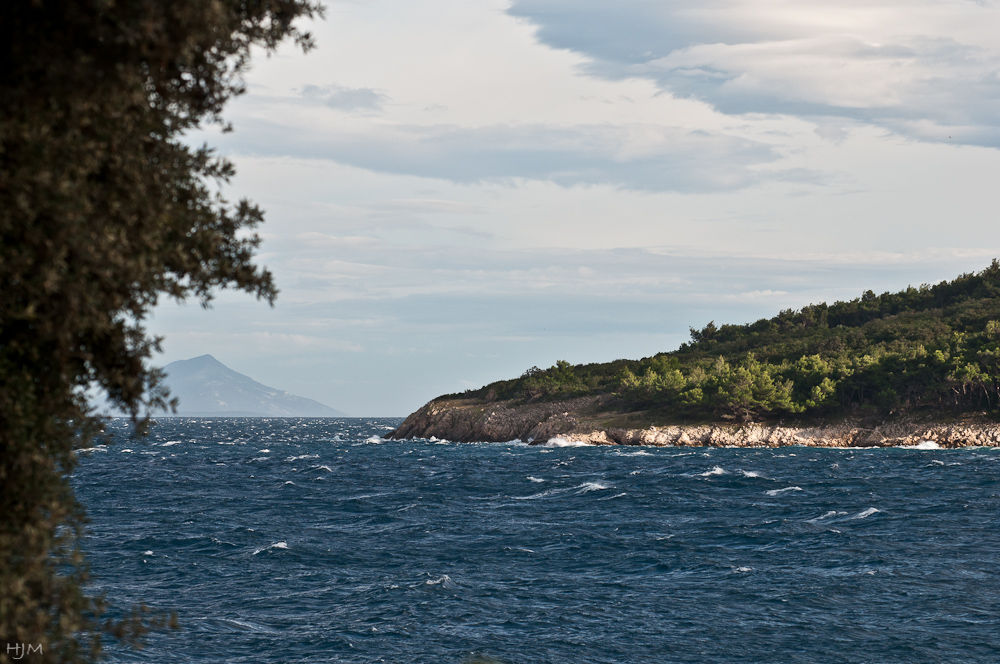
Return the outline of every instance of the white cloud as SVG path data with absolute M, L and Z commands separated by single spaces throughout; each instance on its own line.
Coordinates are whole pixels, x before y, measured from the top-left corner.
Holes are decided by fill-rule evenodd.
M 610 78 L 640 77 L 649 79 L 671 94 L 704 100 L 726 114 L 777 113 L 810 117 L 842 117 L 870 122 L 910 137 L 1000 147 L 1000 45 L 995 38 L 1000 28 L 1000 8 L 997 4 L 949 0 L 924 0 L 919 2 L 800 0 L 730 0 L 661 3 L 644 0 L 624 0 L 613 5 L 595 0 L 514 0 L 509 12 L 538 26 L 538 38 L 548 45 L 572 50 L 590 58 L 585 71 Z
M 272 122 L 248 120 L 241 123 L 239 136 L 224 136 L 217 142 L 230 150 L 253 156 L 289 156 L 328 160 L 377 172 L 441 179 L 459 183 L 509 182 L 534 179 L 566 186 L 608 184 L 624 189 L 643 191 L 711 191 L 743 188 L 762 178 L 754 168 L 774 161 L 779 157 L 769 144 L 737 136 L 663 125 L 640 124 L 616 125 L 502 125 L 486 126 L 371 124 L 348 131 L 318 128 L 311 133 Z
M 307 85 L 302 88 L 302 96 L 308 99 L 318 100 L 322 102 L 328 107 L 339 110 L 351 112 L 365 111 L 372 112 L 381 112 L 383 104 L 390 100 L 388 96 L 376 90 L 369 88 L 350 88 L 334 84 L 325 86 Z

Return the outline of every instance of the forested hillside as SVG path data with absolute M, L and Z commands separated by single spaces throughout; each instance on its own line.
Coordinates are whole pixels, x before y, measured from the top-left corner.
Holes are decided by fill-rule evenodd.
M 497 382 L 462 396 L 530 402 L 593 394 L 611 394 L 622 412 L 643 411 L 657 413 L 666 420 L 689 421 L 719 418 L 737 421 L 760 421 L 865 414 L 890 415 L 905 412 L 985 412 L 995 417 L 1000 411 L 1000 264 L 995 259 L 988 269 L 946 282 L 877 295 L 870 290 L 852 301 L 814 304 L 744 325 L 709 325 L 691 331 L 691 340 L 677 350 L 647 358 L 575 366 L 563 361 L 545 370 L 532 368 L 517 379 Z

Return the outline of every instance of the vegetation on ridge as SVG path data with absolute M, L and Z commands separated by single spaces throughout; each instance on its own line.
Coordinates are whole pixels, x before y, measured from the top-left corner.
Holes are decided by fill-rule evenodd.
M 946 282 L 877 295 L 870 290 L 854 300 L 781 311 L 777 316 L 744 325 L 709 325 L 691 331 L 691 340 L 677 350 L 638 360 L 581 365 L 560 361 L 548 369 L 531 368 L 518 379 L 495 382 L 465 395 L 489 400 L 510 399 L 526 402 L 598 394 L 612 395 L 614 406 L 623 412 L 646 411 L 657 413 L 670 422 L 721 418 L 747 422 L 867 414 L 892 415 L 907 412 L 987 412 L 1000 415 L 1000 263 L 995 259 L 987 269 Z

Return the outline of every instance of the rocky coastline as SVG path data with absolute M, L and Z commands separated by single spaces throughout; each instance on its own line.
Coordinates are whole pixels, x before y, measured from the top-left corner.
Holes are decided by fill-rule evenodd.
M 1000 446 L 1000 423 L 985 421 L 959 421 L 951 422 L 904 419 L 895 419 L 876 422 L 848 421 L 808 425 L 737 424 L 727 423 L 656 426 L 633 416 L 634 424 L 611 408 L 607 396 L 593 396 L 567 400 L 538 403 L 491 402 L 459 398 L 434 400 L 406 418 L 400 426 L 388 435 L 388 439 L 432 438 L 462 442 L 503 442 L 517 439 L 534 444 L 552 443 L 561 444 L 733 447 L 776 447 L 792 445 L 822 447 L 862 447 L 935 446 L 943 448 Z

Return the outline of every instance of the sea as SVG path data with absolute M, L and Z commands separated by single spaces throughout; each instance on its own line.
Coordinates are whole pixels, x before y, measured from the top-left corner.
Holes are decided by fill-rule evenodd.
M 141 651 L 105 640 L 110 662 L 503 664 L 768 663 L 1000 663 L 1000 450 L 984 448 L 826 449 L 795 447 L 764 449 L 533 446 L 522 443 L 457 443 L 441 440 L 385 441 L 399 419 L 174 419 L 159 420 L 146 440 L 129 438 L 127 422 L 114 421 L 112 443 L 83 452 L 71 481 L 91 520 L 83 545 L 91 566 L 91 593 L 104 595 L 113 618 L 142 603 L 158 611 L 176 611 L 180 629 L 152 631 Z

